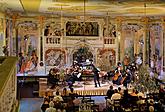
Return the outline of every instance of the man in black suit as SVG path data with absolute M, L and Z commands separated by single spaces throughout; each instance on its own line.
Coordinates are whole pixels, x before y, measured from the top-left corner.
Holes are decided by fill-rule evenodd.
M 97 81 L 100 88 L 100 85 L 101 87 L 99 80 L 99 71 L 94 65 L 92 62 L 91 60 L 91 62 L 92 70 L 94 74 L 94 79 L 95 87 L 97 87 Z

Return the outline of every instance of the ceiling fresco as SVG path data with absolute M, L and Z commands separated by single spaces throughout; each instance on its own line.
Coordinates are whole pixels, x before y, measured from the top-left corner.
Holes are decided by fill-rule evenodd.
M 63 16 L 80 16 L 84 15 L 84 9 L 85 11 L 85 15 L 90 16 L 106 16 L 108 12 L 109 16 L 144 16 L 144 14 L 148 15 L 149 16 L 160 16 L 165 15 L 165 0 L 0 0 L 0 6 L 1 6 L 0 10 L 3 11 L 19 12 L 19 13 L 28 15 L 33 14 L 49 15 L 51 14 L 58 15 L 63 14 Z

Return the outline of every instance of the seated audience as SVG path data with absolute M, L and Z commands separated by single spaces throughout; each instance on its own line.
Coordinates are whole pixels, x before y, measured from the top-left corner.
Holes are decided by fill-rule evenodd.
M 116 90 L 115 88 L 114 93 L 111 98 L 111 103 L 114 104 L 114 100 L 118 100 L 121 99 L 121 95 L 119 94 L 117 88 Z
M 56 109 L 60 109 L 60 111 L 63 107 L 63 103 L 62 105 L 63 99 L 60 95 L 58 91 L 56 92 L 56 96 L 53 98 L 54 106 Z
M 128 89 L 124 90 L 124 92 L 122 97 L 121 104 L 125 107 L 123 108 L 127 107 L 126 108 L 129 106 L 130 98 L 130 94 L 128 93 Z

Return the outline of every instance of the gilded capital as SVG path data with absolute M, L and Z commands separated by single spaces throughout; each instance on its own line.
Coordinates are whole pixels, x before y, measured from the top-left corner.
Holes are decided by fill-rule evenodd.
M 39 22 L 40 26 L 42 29 L 45 18 L 44 16 L 40 16 L 36 18 L 40 21 Z
M 165 29 L 165 17 L 163 17 L 161 18 L 163 29 Z
M 150 18 L 148 17 L 143 17 L 142 16 L 141 21 L 143 24 L 145 30 L 148 30 L 149 26 Z
M 12 21 L 14 28 L 16 23 L 16 22 L 19 17 L 18 13 L 16 13 L 12 15 Z
M 121 30 L 122 20 L 123 22 L 124 18 L 120 16 L 119 16 L 115 18 L 117 25 L 117 30 Z
M 148 17 L 142 17 L 141 19 L 141 23 L 142 22 L 147 25 L 149 22 L 150 18 Z

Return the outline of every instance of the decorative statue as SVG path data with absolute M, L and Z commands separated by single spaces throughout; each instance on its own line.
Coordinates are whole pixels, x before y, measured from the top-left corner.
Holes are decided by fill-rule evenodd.
M 8 56 L 9 55 L 8 46 L 3 46 L 3 52 L 5 56 Z

